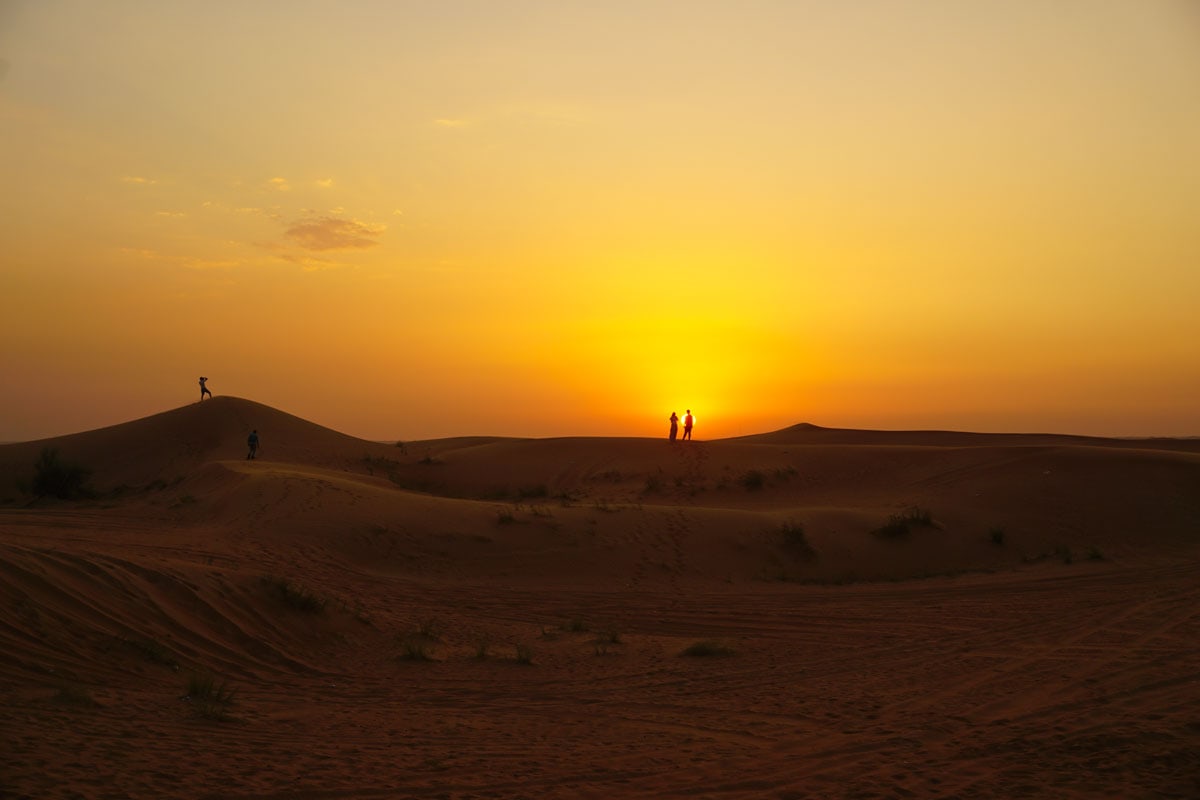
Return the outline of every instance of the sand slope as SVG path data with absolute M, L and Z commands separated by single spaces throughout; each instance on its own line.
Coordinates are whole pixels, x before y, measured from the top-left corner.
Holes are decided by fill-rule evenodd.
M 806 425 L 756 437 L 686 444 L 644 439 L 478 437 L 394 444 L 364 442 L 244 399 L 218 398 L 102 430 L 0 448 L 0 736 L 12 745 L 0 758 L 0 797 L 1194 797 L 1200 795 L 1200 456 L 1191 440 L 1125 441 L 1073 437 L 833 431 Z M 22 493 L 45 445 L 91 469 L 91 499 L 65 502 Z M 193 675 L 212 675 L 236 691 L 232 704 L 203 704 L 187 687 Z M 931 522 L 882 535 L 888 516 L 927 509 Z M 729 649 L 726 655 L 688 657 L 680 652 L 701 640 Z M 260 460 L 246 462 L 244 440 L 251 427 L 263 437 Z

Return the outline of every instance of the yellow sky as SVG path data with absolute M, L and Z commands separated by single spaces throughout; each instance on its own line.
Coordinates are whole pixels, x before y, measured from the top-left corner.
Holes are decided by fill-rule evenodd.
M 805 421 L 831 426 L 1168 435 L 1200 435 L 1200 9 L 1190 0 L 739 2 L 452 0 L 445 2 L 189 2 L 0 0 L 0 441 L 55 435 L 124 421 L 195 400 L 201 373 L 214 392 L 251 398 L 358 436 L 382 439 L 459 435 L 664 435 L 669 412 L 695 411 L 698 439 L 757 432 Z

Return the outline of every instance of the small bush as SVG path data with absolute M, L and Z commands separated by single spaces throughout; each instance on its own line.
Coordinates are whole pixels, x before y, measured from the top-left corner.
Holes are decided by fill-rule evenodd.
M 648 494 L 661 492 L 662 488 L 662 480 L 660 476 L 656 475 L 651 475 L 646 478 L 643 490 L 643 492 Z
M 728 656 L 734 654 L 734 649 L 729 645 L 723 642 L 712 640 L 702 640 L 694 643 L 683 650 L 682 655 L 693 657 Z
M 31 488 L 34 494 L 40 497 L 49 496 L 67 500 L 91 495 L 85 484 L 91 472 L 79 465 L 63 461 L 55 448 L 45 447 L 34 465 L 35 472 Z
M 890 515 L 886 523 L 879 528 L 871 532 L 875 535 L 884 538 L 898 538 L 908 534 L 912 526 L 916 525 L 925 526 L 933 526 L 933 519 L 930 511 L 913 505 L 903 513 Z
M 808 541 L 805 529 L 803 525 L 799 523 L 785 523 L 782 527 L 781 532 L 782 540 L 784 545 L 792 549 L 808 552 L 812 552 L 812 547 Z
M 264 581 L 287 606 L 299 611 L 316 614 L 324 611 L 327 604 L 327 599 L 318 595 L 304 587 L 294 584 L 284 578 L 264 578 Z
M 587 632 L 589 629 L 587 624 L 582 618 L 574 618 L 563 625 L 563 630 L 570 632 Z
M 218 683 L 212 673 L 192 673 L 189 677 L 185 699 L 191 702 L 197 714 L 206 718 L 224 721 L 229 719 L 228 709 L 234 703 L 235 693 L 224 680 Z
M 522 644 L 515 644 L 515 659 L 518 664 L 528 665 L 532 664 L 532 650 L 528 645 Z
M 1000 527 L 994 527 L 990 529 L 990 539 L 994 545 L 1001 546 L 1005 543 L 1005 530 Z
M 754 491 L 761 490 L 765 485 L 766 481 L 766 477 L 762 471 L 756 469 L 747 471 L 740 476 L 739 481 L 740 485 L 748 491 Z
M 429 648 L 427 640 L 419 636 L 410 635 L 402 638 L 400 641 L 401 651 L 401 659 L 409 661 L 421 661 L 425 662 L 433 660 Z
M 516 518 L 513 512 L 508 510 L 503 510 L 497 513 L 497 525 L 504 525 L 516 523 Z
M 486 636 L 481 635 L 476 637 L 474 641 L 475 652 L 474 659 L 482 661 L 487 659 L 489 655 L 490 641 Z
M 1087 556 L 1088 560 L 1095 561 L 1102 561 L 1106 559 L 1099 548 L 1093 545 L 1088 549 Z

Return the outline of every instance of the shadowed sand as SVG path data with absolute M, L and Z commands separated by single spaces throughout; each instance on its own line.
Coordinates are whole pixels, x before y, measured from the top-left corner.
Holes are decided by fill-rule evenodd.
M 0 796 L 282 798 L 435 797 L 1197 797 L 1200 783 L 1200 441 L 836 430 L 803 425 L 759 436 L 685 443 L 633 438 L 463 438 L 392 445 L 360 441 L 250 401 L 222 396 L 134 422 L 47 441 L 0 447 Z M 70 502 L 32 499 L 24 490 L 46 445 L 91 470 L 92 498 Z M 194 675 L 210 675 L 234 691 L 232 702 L 199 698 Z M 255 427 L 263 438 L 258 461 L 245 461 L 245 436 Z M 699 641 L 725 654 L 681 655 Z M 885 528 L 891 516 L 923 519 Z

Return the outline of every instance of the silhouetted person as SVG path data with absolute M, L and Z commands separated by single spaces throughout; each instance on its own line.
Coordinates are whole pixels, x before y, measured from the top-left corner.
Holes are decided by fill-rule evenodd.
M 686 412 L 684 419 L 684 430 L 682 440 L 690 440 L 692 435 L 692 431 L 694 419 L 689 408 Z
M 201 402 L 206 394 L 211 398 L 212 394 L 210 390 L 207 389 L 206 384 L 207 378 L 203 376 L 199 377 L 200 395 Z
M 669 419 L 670 424 L 669 437 L 669 441 L 675 441 L 677 437 L 679 419 L 675 411 L 672 413 Z
M 248 437 L 247 442 L 249 450 L 247 457 L 247 460 L 255 459 L 259 442 L 259 438 L 256 430 L 253 430 L 251 434 Z

